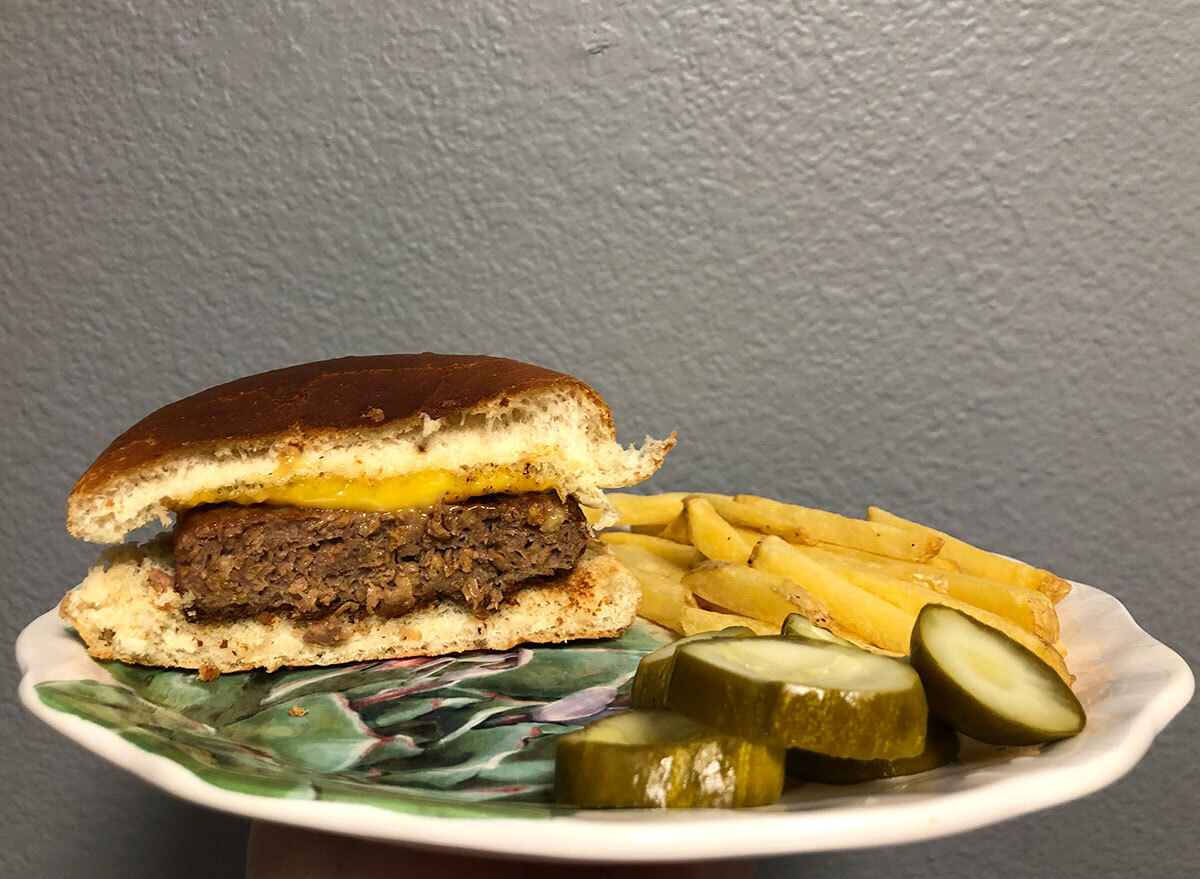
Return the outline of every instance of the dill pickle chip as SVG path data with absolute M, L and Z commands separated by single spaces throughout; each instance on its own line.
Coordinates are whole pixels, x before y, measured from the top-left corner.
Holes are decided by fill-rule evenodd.
M 954 608 L 933 604 L 925 606 L 919 613 L 912 633 L 910 661 L 924 682 L 931 710 L 968 736 L 994 745 L 1031 745 L 1069 737 L 1081 732 L 1087 722 L 1084 709 L 1070 688 L 1049 664 L 1007 635 Z
M 800 613 L 791 613 L 785 619 L 781 628 L 781 635 L 804 638 L 814 641 L 836 644 L 847 647 L 858 647 L 851 642 L 839 636 L 828 630 L 818 626 Z
M 785 636 L 759 636 L 750 638 L 727 638 L 687 643 L 677 649 L 666 695 L 666 706 L 697 721 L 748 740 L 856 759 L 892 759 L 917 756 L 924 747 L 928 709 L 920 679 L 908 664 L 859 649 Z
M 828 756 L 810 751 L 794 749 L 788 751 L 786 759 L 786 774 L 794 778 L 834 785 L 855 784 L 872 780 L 910 775 L 930 770 L 954 761 L 959 751 L 958 735 L 952 727 L 930 714 L 927 723 L 924 749 L 917 756 L 892 759 L 859 760 Z
M 780 797 L 784 780 L 784 749 L 774 746 L 756 744 L 718 732 L 668 710 L 632 710 L 599 719 L 576 731 L 558 737 L 554 781 L 555 800 L 590 808 L 732 808 L 770 804 Z
M 676 649 L 682 644 L 719 637 L 743 637 L 755 635 L 752 630 L 744 626 L 732 626 L 718 631 L 698 633 L 694 635 L 684 637 L 644 655 L 638 665 L 631 689 L 631 706 L 636 709 L 665 707 L 664 698 L 666 687 L 670 674 Z

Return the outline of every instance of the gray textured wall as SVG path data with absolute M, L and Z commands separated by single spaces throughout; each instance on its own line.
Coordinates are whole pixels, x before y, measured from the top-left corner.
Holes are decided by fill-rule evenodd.
M 114 434 L 160 403 L 249 371 L 349 352 L 433 349 L 507 354 L 580 374 L 608 396 L 628 437 L 677 428 L 682 439 L 654 486 L 767 492 L 851 512 L 877 501 L 1116 593 L 1148 629 L 1195 661 L 1198 644 L 1200 364 L 1200 12 L 1195 2 L 812 3 L 465 1 L 438 10 L 428 3 L 100 3 L 6 0 L 0 7 L 0 261 L 3 641 L 74 583 L 95 553 L 63 531 L 64 499 L 74 479 Z M 237 870 L 246 825 L 172 801 L 75 748 L 23 715 L 10 697 L 3 705 L 1 857 L 13 876 L 196 876 Z M 953 839 L 900 849 L 776 861 L 765 876 L 1180 876 L 1197 866 L 1197 711 L 1188 710 L 1125 781 L 1070 806 Z M 15 692 L 16 669 L 3 663 L 3 692 Z

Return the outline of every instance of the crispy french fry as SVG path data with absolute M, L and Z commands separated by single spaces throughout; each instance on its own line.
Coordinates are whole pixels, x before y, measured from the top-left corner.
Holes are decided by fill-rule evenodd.
M 882 648 L 866 640 L 859 635 L 843 627 L 835 621 L 832 625 L 828 627 L 831 632 L 861 648 L 877 654 L 895 658 L 907 656 L 907 651 L 903 653 Z
M 927 604 L 935 603 L 953 607 L 1004 633 L 1037 655 L 1050 665 L 1069 683 L 1071 679 L 1062 657 L 1051 644 L 1008 619 L 956 599 L 926 586 L 907 582 L 883 574 L 860 569 L 839 571 L 853 584 L 915 615 Z
M 609 544 L 610 551 L 615 555 L 628 567 L 636 573 L 643 570 L 652 572 L 658 575 L 678 580 L 686 573 L 687 566 L 672 561 L 641 546 L 628 544 Z
M 862 550 L 821 541 L 812 548 L 835 554 L 840 557 L 891 568 L 907 570 L 920 570 L 934 577 L 947 573 L 945 568 L 934 566 L 927 562 L 916 562 L 899 559 Z
M 688 544 L 687 521 L 685 514 L 682 511 L 676 516 L 661 530 L 657 536 L 669 540 L 683 544 Z
M 770 536 L 764 538 L 754 549 L 749 562 L 752 567 L 781 575 L 805 589 L 824 605 L 839 623 L 879 647 L 898 653 L 907 653 L 916 613 L 907 612 L 852 583 L 838 573 L 814 560 L 801 549 L 777 537 Z
M 703 553 L 693 547 L 655 536 L 629 532 L 602 532 L 598 538 L 611 546 L 632 546 L 641 548 L 674 564 L 688 569 L 704 560 Z
M 659 525 L 629 525 L 630 533 L 658 536 L 665 526 Z
M 836 562 L 814 556 L 815 559 L 853 584 L 915 616 L 923 606 L 938 597 L 946 597 L 944 593 L 940 592 L 929 585 L 904 581 L 877 570 L 870 569 L 863 565 L 840 566 Z
M 1045 640 L 1008 619 L 954 598 L 928 585 L 898 579 L 865 562 L 855 561 L 848 565 L 840 564 L 835 553 L 807 547 L 796 549 L 836 571 L 852 584 L 892 604 L 915 617 L 926 604 L 935 603 L 953 607 L 1004 633 L 1050 664 L 1068 684 L 1071 679 L 1061 655 Z M 939 575 L 950 573 L 939 570 Z
M 749 495 L 735 495 L 734 499 L 778 520 L 795 526 L 816 541 L 851 547 L 891 557 L 914 561 L 924 561 L 937 555 L 942 543 L 935 535 L 915 534 L 910 530 L 891 525 L 850 518 L 822 510 L 807 508 Z
M 638 578 L 642 588 L 642 599 L 638 611 L 639 615 L 675 631 L 681 631 L 681 619 L 684 609 L 688 606 L 684 600 L 685 591 L 681 584 L 643 572 Z
M 1052 644 L 1059 636 L 1059 622 L 1053 604 L 1045 594 L 1029 589 L 918 563 L 906 562 L 828 545 L 806 549 L 813 558 L 836 569 L 857 565 L 907 581 L 926 585 L 951 597 L 1007 619 Z
M 609 548 L 626 566 L 638 581 L 642 589 L 642 597 L 638 612 L 642 616 L 676 631 L 681 631 L 680 616 L 683 607 L 689 603 L 690 594 L 680 582 L 686 569 L 640 546 L 616 544 Z
M 740 615 L 706 610 L 696 607 L 684 607 L 681 619 L 681 630 L 685 636 L 704 632 L 717 631 L 732 626 L 745 626 L 760 635 L 771 635 L 778 634 L 778 628 L 758 620 Z
M 902 518 L 877 507 L 869 507 L 868 518 L 873 522 L 889 525 L 906 530 L 913 534 L 941 538 L 944 542 L 939 556 L 957 564 L 963 572 L 987 579 L 1035 590 L 1046 594 L 1055 604 L 1070 592 L 1070 583 L 1048 571 L 986 551 L 939 531 Z
M 764 511 L 751 504 L 741 502 L 730 496 L 706 493 L 694 496 L 706 499 L 724 520 L 739 528 L 760 532 L 759 537 L 766 534 L 778 536 L 792 543 L 803 544 L 811 544 L 815 542 L 809 534 L 794 523 L 782 519 L 768 511 Z
M 937 603 L 953 607 L 1004 633 L 1050 664 L 1068 684 L 1071 679 L 1062 656 L 1052 645 L 1029 630 L 1018 625 L 1011 620 L 952 597 L 926 584 L 905 581 L 891 576 L 879 569 L 872 569 L 869 563 L 858 561 L 849 566 L 839 567 L 836 554 L 811 548 L 800 549 L 835 570 L 855 585 L 915 616 L 926 604 Z M 939 570 L 938 576 L 950 574 Z
M 925 564 L 944 570 L 956 572 L 960 572 L 961 568 L 954 562 L 939 555 L 927 560 Z
M 710 501 L 702 497 L 694 496 L 684 500 L 684 512 L 689 542 L 708 558 L 718 561 L 745 563 L 753 546 L 716 512 Z
M 670 492 L 651 495 L 640 495 L 624 493 L 607 493 L 606 498 L 619 511 L 621 518 L 617 524 L 635 526 L 665 525 L 681 512 L 684 492 Z
M 737 592 L 760 592 L 765 589 L 785 597 L 792 605 L 788 613 L 798 612 L 814 624 L 827 629 L 865 649 L 892 656 L 903 655 L 877 647 L 841 625 L 831 615 L 826 607 L 809 592 L 794 582 L 777 574 L 743 565 L 707 561 L 684 577 L 685 586 L 691 586 L 689 594 L 699 595 L 703 601 L 730 611 L 738 611 L 738 601 L 747 602 L 746 598 L 729 597 L 731 593 L 736 596 Z M 710 576 L 726 580 L 727 584 L 714 585 L 711 580 L 706 588 L 698 583 L 698 578 Z M 742 604 L 746 609 L 741 612 L 766 622 L 773 622 L 777 613 L 768 620 L 750 609 L 750 605 Z M 782 610 L 782 606 L 776 605 L 776 610 Z
M 766 535 L 762 532 L 757 530 L 735 525 L 734 528 L 751 547 L 754 545 Z
M 947 571 L 945 579 L 946 594 L 953 598 L 1009 620 L 1044 640 L 1054 644 L 1060 636 L 1060 624 L 1053 602 L 1045 593 L 982 578 L 969 574 Z
M 776 591 L 787 596 L 795 605 L 793 612 L 798 612 L 815 625 L 827 629 L 833 633 L 854 643 L 858 646 L 879 653 L 892 656 L 903 655 L 877 647 L 843 626 L 832 616 L 827 608 L 807 590 L 787 578 L 771 572 L 742 565 L 729 565 L 727 574 L 735 579 L 746 579 L 760 578 L 760 582 L 772 585 Z
M 901 584 L 917 590 L 904 595 L 904 609 L 911 609 L 917 613 L 924 604 L 933 603 L 942 604 L 959 610 L 1000 631 L 1036 655 L 1052 667 L 1068 685 L 1073 679 L 1068 670 L 1062 655 L 1053 645 L 1010 620 L 933 590 L 924 590 L 914 584 Z M 851 574 L 847 577 L 857 584 L 866 588 L 867 584 L 863 575 Z
M 802 602 L 793 597 L 794 593 L 780 588 L 776 577 L 741 564 L 706 562 L 695 568 L 684 576 L 682 585 L 700 598 L 733 612 L 754 618 L 779 628 L 788 615 L 805 611 Z M 828 613 L 820 613 L 822 619 L 829 620 Z
M 642 592 L 641 602 L 638 611 L 639 615 L 675 631 L 682 631 L 681 618 L 687 605 L 685 601 L 687 593 L 681 582 L 646 570 L 631 570 L 641 586 Z

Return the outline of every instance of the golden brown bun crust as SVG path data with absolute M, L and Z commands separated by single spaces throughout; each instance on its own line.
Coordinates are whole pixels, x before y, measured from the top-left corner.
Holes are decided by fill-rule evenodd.
M 598 393 L 573 376 L 514 360 L 480 355 L 450 355 L 423 353 L 347 357 L 298 365 L 234 380 L 157 409 L 124 432 L 105 449 L 76 483 L 71 495 L 92 493 L 109 481 L 179 451 L 215 447 L 227 442 L 271 438 L 290 433 L 311 434 L 365 428 L 424 418 L 438 419 L 519 393 L 548 388 L 582 391 L 608 411 Z M 610 412 L 607 421 L 616 438 Z

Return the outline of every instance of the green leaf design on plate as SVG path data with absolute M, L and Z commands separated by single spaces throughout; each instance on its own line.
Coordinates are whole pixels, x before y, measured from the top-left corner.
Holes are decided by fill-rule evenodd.
M 250 716 L 222 727 L 222 735 L 247 746 L 272 755 L 279 760 L 302 768 L 324 772 L 334 772 L 350 769 L 363 760 L 372 749 L 390 742 L 374 733 L 350 707 L 344 696 L 336 693 L 320 693 L 301 697 L 289 705 L 277 704 L 268 706 Z M 401 738 L 400 756 L 418 752 L 417 747 L 409 739 Z
M 443 657 L 394 660 L 324 668 L 230 674 L 206 683 L 190 672 L 97 662 L 97 680 L 54 681 L 36 685 L 44 704 L 105 727 L 143 751 L 167 758 L 218 787 L 263 796 L 312 798 L 360 803 L 412 813 L 453 817 L 543 817 L 568 811 L 550 802 L 556 736 L 627 705 L 629 684 L 640 657 L 674 637 L 666 630 L 640 620 L 621 638 Z

